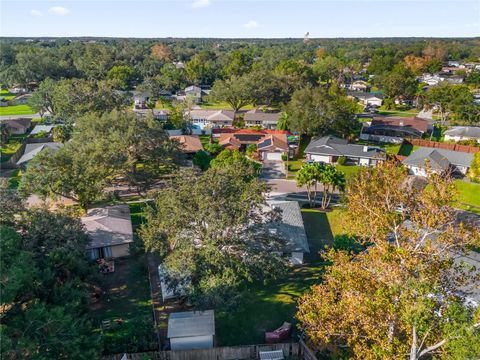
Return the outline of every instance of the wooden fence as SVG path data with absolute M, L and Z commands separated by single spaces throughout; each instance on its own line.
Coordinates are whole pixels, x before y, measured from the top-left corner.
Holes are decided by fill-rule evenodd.
M 480 152 L 480 147 L 456 144 L 457 143 L 450 143 L 438 142 L 421 139 L 409 139 L 404 141 L 411 143 L 410 144 L 423 147 L 427 147 L 436 148 L 455 151 L 461 152 L 472 153 Z
M 127 354 L 127 360 L 218 360 L 236 360 L 243 359 L 247 360 L 254 359 L 259 359 L 259 352 L 266 351 L 282 350 L 286 359 L 318 360 L 313 353 L 302 340 L 298 343 L 290 343 L 268 344 L 240 346 L 224 347 L 217 347 L 209 349 L 191 350 L 163 351 L 131 354 Z M 121 360 L 124 354 L 104 356 L 103 360 Z

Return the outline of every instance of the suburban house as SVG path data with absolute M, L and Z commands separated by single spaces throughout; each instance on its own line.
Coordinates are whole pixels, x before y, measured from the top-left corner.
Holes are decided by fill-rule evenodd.
M 370 85 L 365 81 L 361 80 L 356 80 L 349 86 L 350 90 L 355 91 L 366 92 L 370 89 Z
M 133 93 L 134 103 L 134 110 L 143 109 L 147 109 L 147 103 L 150 99 L 151 98 L 151 94 L 147 92 L 140 92 L 136 91 Z
M 275 221 L 266 223 L 265 226 L 267 230 L 270 234 L 283 240 L 285 244 L 283 248 L 279 250 L 284 254 L 288 255 L 291 263 L 295 265 L 303 264 L 304 254 L 310 252 L 300 207 L 298 201 L 267 201 L 268 205 L 273 209 L 281 212 L 281 218 Z
M 382 94 L 365 92 L 361 91 L 348 91 L 347 94 L 350 97 L 355 99 L 360 102 L 365 106 L 375 106 L 379 107 L 383 104 L 383 100 L 384 98 Z
M 4 125 L 4 123 L 7 127 L 8 133 L 12 135 L 22 135 L 28 132 L 32 125 L 32 121 L 31 118 L 18 118 L 16 119 L 12 119 L 2 120 L 1 119 L 0 124 Z
M 408 167 L 411 174 L 417 176 L 427 176 L 426 168 L 429 167 L 431 171 L 441 174 L 449 174 L 461 176 L 466 175 L 470 167 L 474 154 L 449 150 L 438 148 L 420 147 L 409 156 L 403 160 L 403 164 Z
M 199 151 L 203 150 L 203 146 L 201 142 L 199 137 L 196 135 L 172 135 L 174 136 L 170 136 L 170 139 L 177 141 L 180 145 L 180 147 L 183 153 L 190 155 L 194 154 Z
M 209 349 L 214 347 L 215 325 L 214 310 L 208 310 L 204 311 L 173 312 L 169 314 L 168 322 L 167 337 L 170 341 L 170 346 L 171 350 Z
M 360 138 L 364 140 L 381 142 L 398 143 L 402 142 L 404 137 L 415 138 L 421 138 L 423 134 L 433 132 L 433 124 L 427 120 L 416 117 L 374 117 L 370 123 L 365 123 L 361 131 Z
M 186 114 L 191 120 L 193 125 L 201 129 L 207 128 L 232 127 L 235 117 L 235 113 L 233 110 L 217 109 L 195 109 L 190 111 Z
M 80 218 L 91 241 L 87 248 L 89 258 L 93 260 L 103 258 L 114 258 L 123 257 L 129 255 L 129 251 L 130 245 L 133 241 L 133 232 L 129 206 L 126 204 L 117 205 L 91 209 L 87 212 L 87 216 Z
M 453 126 L 444 132 L 444 141 L 454 141 L 456 142 L 464 140 L 475 140 L 480 144 L 480 127 L 466 126 Z
M 36 155 L 42 152 L 47 151 L 53 153 L 57 151 L 65 145 L 63 143 L 53 142 L 48 142 L 44 143 L 32 143 L 26 144 L 24 153 L 17 162 L 16 165 L 20 167 L 26 167 L 29 161 L 33 159 Z
M 245 127 L 259 126 L 268 129 L 276 129 L 278 121 L 282 113 L 277 112 L 273 113 L 265 112 L 260 109 L 255 109 L 246 112 L 244 116 Z
M 30 137 L 36 137 L 43 134 L 46 135 L 42 137 L 50 137 L 52 134 L 52 132 L 55 127 L 55 125 L 36 125 L 30 133 Z
M 27 104 L 29 100 L 32 96 L 32 94 L 23 94 L 18 96 L 17 96 L 9 101 L 9 105 L 13 106 Z
M 193 98 L 196 104 L 197 104 L 201 103 L 202 99 L 209 94 L 210 90 L 209 89 L 205 89 L 201 87 L 196 85 L 191 85 L 193 86 L 189 86 L 182 91 L 178 92 L 175 97 L 175 99 L 179 101 L 183 101 L 187 99 L 188 98 Z
M 225 148 L 233 150 L 244 150 L 251 144 L 256 145 L 258 152 L 262 160 L 282 161 L 282 155 L 289 155 L 290 157 L 293 155 L 294 149 L 290 149 L 288 144 L 287 133 L 282 131 L 251 131 L 243 129 L 245 130 L 239 130 L 233 133 L 220 133 L 219 144 Z
M 385 153 L 381 148 L 364 145 L 349 144 L 347 140 L 341 139 L 330 135 L 319 138 L 313 139 L 305 149 L 305 153 L 308 160 L 330 164 L 336 163 L 340 157 L 345 157 L 347 163 L 364 166 L 375 166 L 379 161 L 383 161 L 386 157 Z

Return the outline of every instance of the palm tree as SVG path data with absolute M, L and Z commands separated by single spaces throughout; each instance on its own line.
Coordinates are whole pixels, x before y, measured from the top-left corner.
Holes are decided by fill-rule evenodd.
M 316 172 L 314 164 L 304 164 L 297 173 L 296 178 L 296 183 L 298 187 L 306 186 L 307 190 L 309 205 L 310 207 L 315 206 L 315 197 L 314 195 L 312 204 L 312 187 L 315 187 L 315 196 L 316 194 Z
M 322 209 L 326 209 L 330 205 L 331 199 L 331 193 L 335 191 L 337 188 L 342 191 L 344 190 L 346 181 L 345 180 L 345 174 L 337 169 L 334 165 L 320 165 L 317 171 L 318 174 L 317 181 L 321 183 L 324 187 L 322 201 Z

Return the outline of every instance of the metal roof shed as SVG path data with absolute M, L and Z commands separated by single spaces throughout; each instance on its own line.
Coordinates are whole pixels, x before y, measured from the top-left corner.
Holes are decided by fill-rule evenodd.
M 169 316 L 168 325 L 168 331 L 167 336 L 170 340 L 171 350 L 178 350 L 203 349 L 213 348 L 213 340 L 215 333 L 214 310 L 207 310 L 205 311 L 195 311 L 171 313 Z

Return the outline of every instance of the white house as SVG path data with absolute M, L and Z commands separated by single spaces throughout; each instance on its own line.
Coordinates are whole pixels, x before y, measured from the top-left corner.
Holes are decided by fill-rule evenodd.
M 380 107 L 383 103 L 383 99 L 384 99 L 383 95 L 376 93 L 371 93 L 359 91 L 348 91 L 347 94 L 350 97 L 355 99 L 363 104 L 363 105 L 368 106 L 375 106 Z
M 273 113 L 265 112 L 260 109 L 254 109 L 246 112 L 244 116 L 245 127 L 259 126 L 268 129 L 277 129 L 277 124 L 282 113 L 277 112 Z
M 427 177 L 427 166 L 432 171 L 439 174 L 449 173 L 461 175 L 466 175 L 473 159 L 473 153 L 468 153 L 436 148 L 420 147 L 409 156 L 403 160 L 403 164 L 407 166 L 411 174 L 416 176 Z
M 480 127 L 466 126 L 454 126 L 446 130 L 444 134 L 444 141 L 454 141 L 456 142 L 464 140 L 475 140 L 480 144 Z
M 181 350 L 204 349 L 213 348 L 214 344 L 215 328 L 214 310 L 207 310 L 205 311 L 194 311 L 170 313 L 168 321 L 168 325 L 167 336 L 170 341 L 170 346 L 172 350 Z
M 188 111 L 186 114 L 191 120 L 193 126 L 202 129 L 209 128 L 232 127 L 235 117 L 235 113 L 233 110 L 217 109 L 196 109 Z

